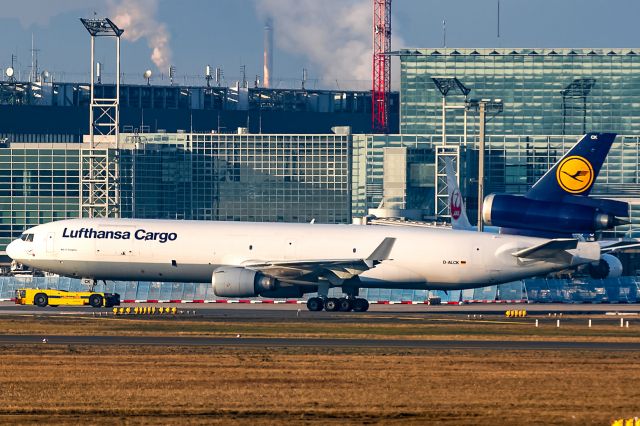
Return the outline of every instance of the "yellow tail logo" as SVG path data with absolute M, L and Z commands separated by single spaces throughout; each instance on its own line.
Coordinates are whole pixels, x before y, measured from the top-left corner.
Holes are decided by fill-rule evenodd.
M 561 188 L 570 193 L 577 194 L 584 192 L 590 188 L 594 179 L 594 172 L 591 163 L 583 157 L 579 156 L 570 156 L 563 160 L 558 166 L 556 173 L 556 179 Z

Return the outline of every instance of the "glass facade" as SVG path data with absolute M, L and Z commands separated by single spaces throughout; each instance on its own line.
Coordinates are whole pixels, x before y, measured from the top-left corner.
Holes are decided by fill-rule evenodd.
M 438 211 L 436 192 L 436 152 L 442 145 L 442 135 L 353 135 L 354 153 L 353 159 L 352 206 L 353 216 L 365 216 L 368 211 L 388 202 L 385 198 L 385 149 L 406 147 L 407 167 L 401 174 L 406 175 L 404 202 L 401 208 L 422 210 L 425 219 L 445 219 L 449 211 Z M 545 136 L 487 135 L 485 166 L 486 179 L 485 194 L 494 192 L 520 194 L 526 192 L 577 140 L 577 136 Z M 616 227 L 614 232 L 607 233 L 606 237 L 640 237 L 640 146 L 640 136 L 618 136 L 612 147 L 597 179 L 592 195 L 622 200 L 631 204 L 631 224 Z M 477 184 L 472 178 L 477 175 L 477 138 L 470 136 L 465 144 L 462 136 L 447 136 L 447 147 L 455 147 L 460 167 L 460 184 L 471 222 L 476 217 L 477 205 Z
M 241 88 L 216 86 L 190 85 L 124 84 L 120 85 L 120 108 L 127 108 L 186 110 L 258 110 L 269 111 L 345 113 L 369 113 L 371 109 L 371 92 L 367 90 L 326 90 L 311 88 L 291 89 L 254 87 Z M 0 105 L 77 106 L 88 108 L 90 103 L 90 85 L 86 83 L 12 81 L 0 81 Z M 96 98 L 115 98 L 115 84 L 95 84 L 94 89 Z M 391 114 L 398 113 L 398 92 L 390 93 L 389 110 Z
M 433 82 L 434 77 L 455 77 L 470 91 L 469 99 L 502 99 L 505 111 L 487 121 L 487 134 L 544 135 L 579 135 L 589 131 L 612 132 L 637 136 L 640 132 L 640 57 L 636 49 L 419 49 L 400 51 L 401 64 L 400 125 L 402 134 L 442 134 L 442 94 Z M 462 111 L 447 110 L 446 134 L 463 134 Z M 461 105 L 464 101 L 463 92 L 456 87 L 447 92 L 446 101 L 448 105 Z M 470 133 L 477 132 L 477 118 L 470 114 L 468 127 Z
M 434 150 L 435 144 L 433 136 L 415 135 L 353 135 L 352 215 L 357 218 L 367 215 L 369 209 L 374 209 L 383 205 L 405 209 L 414 209 L 423 210 L 426 216 L 434 216 L 435 175 L 434 170 L 435 154 Z M 397 157 L 400 153 L 407 158 L 403 162 L 406 168 L 402 171 L 394 164 L 385 164 L 385 151 L 387 163 L 391 161 L 398 163 Z M 385 182 L 394 186 L 386 189 L 385 199 Z M 404 148 L 393 153 L 389 150 Z M 404 181 L 404 185 L 398 185 L 400 181 Z M 404 190 L 404 195 L 398 192 Z
M 129 217 L 207 220 L 307 222 L 313 219 L 320 223 L 350 223 L 350 135 L 275 135 L 183 134 L 165 134 L 123 135 L 126 142 L 122 147 L 123 214 Z
M 51 221 L 77 217 L 79 213 L 79 144 L 66 144 L 62 143 L 44 144 L 27 143 L 27 144 L 14 143 L 0 147 L 0 247 L 4 248 L 12 239 L 20 235 L 26 228 Z
M 319 223 L 349 223 L 351 219 L 350 204 L 350 135 L 240 135 L 161 133 L 155 134 L 121 134 L 120 163 L 121 212 L 123 217 L 210 220 L 304 222 L 314 220 Z M 0 244 L 2 248 L 29 227 L 55 220 L 79 217 L 79 175 L 81 144 L 12 144 L 0 148 Z

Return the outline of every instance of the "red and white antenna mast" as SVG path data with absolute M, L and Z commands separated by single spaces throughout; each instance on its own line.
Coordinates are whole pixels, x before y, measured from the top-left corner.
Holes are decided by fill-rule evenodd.
M 388 105 L 391 77 L 391 63 L 390 58 L 387 53 L 391 51 L 391 0 L 373 0 L 373 58 L 372 81 L 372 128 L 374 132 L 384 133 L 388 133 Z

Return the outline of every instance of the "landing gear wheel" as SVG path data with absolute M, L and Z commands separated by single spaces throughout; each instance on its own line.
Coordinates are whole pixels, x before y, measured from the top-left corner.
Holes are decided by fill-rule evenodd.
M 42 307 L 46 307 L 48 303 L 48 297 L 45 293 L 39 293 L 34 296 L 34 304 L 37 306 Z
M 89 297 L 89 303 L 92 307 L 97 308 L 99 308 L 103 306 L 103 298 L 102 296 L 98 294 L 94 294 Z
M 360 298 L 358 298 L 353 301 L 353 310 L 356 312 L 364 312 L 368 310 L 369 306 L 368 300 Z
M 339 307 L 339 302 L 337 298 L 327 298 L 325 302 L 325 310 L 330 312 L 337 311 Z
M 320 311 L 324 308 L 324 304 L 322 299 L 318 297 L 313 297 L 307 300 L 307 307 L 309 311 Z
M 351 300 L 347 298 L 341 298 L 339 299 L 338 300 L 338 310 L 342 312 L 350 312 L 352 309 L 352 300 Z

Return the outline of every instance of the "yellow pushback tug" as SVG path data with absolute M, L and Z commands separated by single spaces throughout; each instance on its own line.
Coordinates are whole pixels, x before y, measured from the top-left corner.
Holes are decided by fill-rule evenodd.
M 77 292 L 71 291 L 47 289 L 38 289 L 25 288 L 21 289 L 17 289 L 15 293 L 15 304 L 28 305 L 32 304 L 40 307 L 66 305 L 75 305 L 79 306 L 86 305 L 90 305 L 95 308 L 116 306 L 120 305 L 120 295 L 116 293 Z

